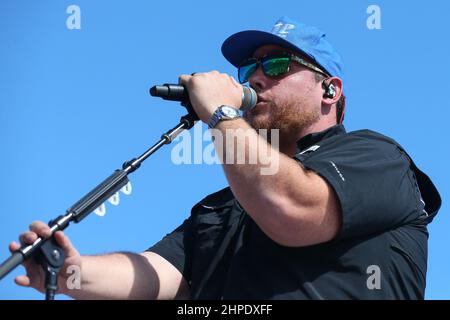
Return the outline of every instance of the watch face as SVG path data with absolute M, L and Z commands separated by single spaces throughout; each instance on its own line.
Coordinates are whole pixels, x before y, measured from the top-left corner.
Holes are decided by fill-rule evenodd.
M 235 109 L 231 107 L 227 106 L 223 106 L 221 109 L 221 111 L 224 115 L 228 117 L 232 117 L 236 116 L 237 113 Z

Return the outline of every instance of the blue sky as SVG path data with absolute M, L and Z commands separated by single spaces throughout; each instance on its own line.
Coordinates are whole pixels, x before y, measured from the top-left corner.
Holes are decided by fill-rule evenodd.
M 269 30 L 278 17 L 284 15 L 321 28 L 343 57 L 345 65 L 345 90 L 347 97 L 346 127 L 348 131 L 366 128 L 391 136 L 404 146 L 419 167 L 431 177 L 443 197 L 443 205 L 438 216 L 430 226 L 429 257 L 426 295 L 428 299 L 450 299 L 450 258 L 448 252 L 450 221 L 447 200 L 450 189 L 448 168 L 449 152 L 446 129 L 450 112 L 448 108 L 449 82 L 444 79 L 450 73 L 448 33 L 449 1 L 373 1 L 355 0 L 338 3 L 332 0 L 315 1 L 169 1 L 46 1 L 2 0 L 0 4 L 0 139 L 3 182 L 0 187 L 0 262 L 9 256 L 7 245 L 34 220 L 47 221 L 59 215 L 124 162 L 140 154 L 155 142 L 163 132 L 175 125 L 184 111 L 178 104 L 149 97 L 148 90 L 151 85 L 177 81 L 179 74 L 215 70 L 235 75 L 235 69 L 221 56 L 220 47 L 224 39 L 235 32 L 248 29 Z M 106 205 L 108 213 L 103 217 L 92 214 L 80 224 L 73 225 L 66 231 L 82 254 L 95 254 L 121 250 L 138 252 L 146 249 L 183 221 L 197 201 L 227 184 L 220 165 L 175 165 L 171 160 L 171 146 L 167 146 L 147 160 L 139 170 L 130 176 L 134 192 L 128 196 L 121 195 L 119 206 Z M 33 290 L 15 286 L 12 278 L 24 272 L 21 266 L 0 282 L 0 299 L 43 299 L 42 295 Z M 68 30 L 66 8 L 73 3 L 81 8 L 81 30 Z M 366 25 L 368 5 L 377 4 L 381 10 L 381 30 L 369 30 Z

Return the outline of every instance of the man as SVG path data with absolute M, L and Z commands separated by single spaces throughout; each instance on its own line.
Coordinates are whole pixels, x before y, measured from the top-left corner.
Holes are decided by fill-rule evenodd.
M 339 56 L 317 28 L 307 26 L 283 16 L 270 32 L 246 31 L 235 34 L 226 40 L 221 48 L 224 55 L 237 68 L 240 83 L 248 82 L 258 93 L 258 103 L 242 117 L 233 109 L 241 104 L 242 88 L 232 77 L 215 71 L 180 76 L 180 82 L 188 89 L 192 105 L 200 119 L 223 136 L 222 141 L 215 140 L 217 152 L 224 160 L 235 146 L 226 134 L 227 130 L 246 132 L 247 141 L 242 142 L 246 160 L 252 153 L 257 155 L 256 163 L 225 163 L 223 167 L 230 186 L 205 198 L 194 206 L 189 217 L 175 230 L 142 254 L 118 253 L 102 256 L 81 256 L 62 232 L 55 233 L 56 239 L 67 252 L 66 267 L 72 264 L 82 267 L 81 290 L 68 290 L 65 284 L 66 272 L 62 271 L 59 281 L 60 291 L 75 298 L 127 298 L 260 299 L 422 299 L 424 295 L 427 258 L 427 226 L 436 214 L 441 204 L 440 196 L 429 178 L 418 169 L 403 149 L 394 140 L 368 130 L 347 133 L 342 125 L 345 103 L 343 96 L 342 64 Z M 16 278 L 18 284 L 43 290 L 43 273 L 33 261 L 27 261 L 25 265 L 28 275 Z M 263 156 L 257 147 L 266 144 L 270 149 L 271 159 L 277 159 L 278 171 L 268 175 L 261 174 Z M 48 226 L 36 221 L 20 238 L 22 243 L 32 243 L 38 235 L 49 237 Z M 279 129 L 279 150 L 271 146 L 257 133 L 258 129 Z M 12 243 L 9 250 L 15 251 L 20 244 Z

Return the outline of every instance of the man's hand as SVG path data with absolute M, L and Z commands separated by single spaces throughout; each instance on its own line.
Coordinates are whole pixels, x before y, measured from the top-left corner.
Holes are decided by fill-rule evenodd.
M 242 103 L 242 97 L 243 91 L 242 86 L 237 83 L 234 78 L 226 74 L 215 71 L 204 73 L 196 73 L 192 75 L 181 75 L 179 78 L 179 83 L 185 86 L 189 93 L 190 101 L 196 113 L 203 122 L 208 123 L 216 109 L 222 105 L 228 105 L 238 109 Z
M 81 267 L 81 258 L 78 252 L 72 244 L 70 240 L 62 231 L 57 231 L 54 236 L 58 244 L 65 250 L 66 256 L 64 263 L 64 265 L 59 273 L 58 282 L 58 293 L 62 293 L 67 291 L 66 281 L 68 277 L 66 270 L 71 265 L 76 265 Z M 45 275 L 42 267 L 36 263 L 34 259 L 29 259 L 23 263 L 27 273 L 28 274 L 16 277 L 15 281 L 19 286 L 31 287 L 41 292 L 45 292 Z M 19 238 L 22 245 L 28 245 L 36 241 L 38 237 L 47 238 L 50 236 L 51 232 L 47 224 L 37 221 L 30 224 L 30 231 L 22 233 Z M 20 243 L 12 242 L 9 246 L 11 253 L 20 248 Z

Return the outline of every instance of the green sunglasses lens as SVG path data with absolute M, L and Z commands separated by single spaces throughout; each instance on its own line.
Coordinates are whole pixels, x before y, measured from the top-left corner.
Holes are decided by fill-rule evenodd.
M 263 71 L 266 76 L 273 77 L 281 75 L 286 73 L 289 71 L 290 57 L 288 56 L 268 56 L 261 61 Z M 256 70 L 258 65 L 258 61 L 253 58 L 247 61 L 240 66 L 238 70 L 238 75 L 240 83 L 244 83 L 248 81 L 248 80 Z
M 257 67 L 257 63 L 255 62 L 254 62 L 247 64 L 245 66 L 245 64 L 239 67 L 239 73 L 238 75 L 240 83 L 244 83 L 247 82 L 251 75 L 255 72 Z
M 272 57 L 262 62 L 262 66 L 264 73 L 268 76 L 274 77 L 277 76 L 287 73 L 289 69 L 290 58 L 288 57 Z

